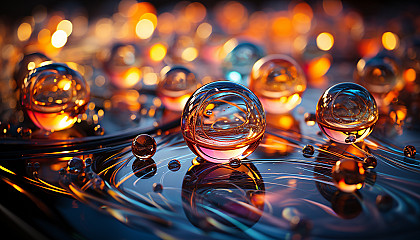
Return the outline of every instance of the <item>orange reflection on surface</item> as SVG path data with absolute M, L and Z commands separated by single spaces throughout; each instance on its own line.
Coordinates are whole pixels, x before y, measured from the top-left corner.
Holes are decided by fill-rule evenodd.
M 326 32 L 322 32 L 324 33 L 321 33 L 317 36 L 316 41 L 318 48 L 324 51 L 328 51 L 329 50 L 333 47 L 334 43 L 334 38 L 331 33 Z
M 416 79 L 416 73 L 415 69 L 411 68 L 407 69 L 406 69 L 403 74 L 403 77 L 406 82 L 414 82 Z
M 363 57 L 372 57 L 376 55 L 379 52 L 380 48 L 380 44 L 379 40 L 375 38 L 370 38 L 372 39 L 362 39 L 359 44 L 358 48 L 359 54 Z
M 391 32 L 385 32 L 382 36 L 382 43 L 385 49 L 389 50 L 393 50 L 399 46 L 399 37 L 395 34 Z
M 324 55 L 324 56 L 311 60 L 308 65 L 308 74 L 310 77 L 315 79 L 320 78 L 326 74 L 330 68 L 331 66 L 331 61 L 328 57 Z
M 167 50 L 166 46 L 160 43 L 156 43 L 158 44 L 155 44 L 151 47 L 149 55 L 152 60 L 158 62 L 158 61 L 162 61 L 166 55 L 167 51 Z

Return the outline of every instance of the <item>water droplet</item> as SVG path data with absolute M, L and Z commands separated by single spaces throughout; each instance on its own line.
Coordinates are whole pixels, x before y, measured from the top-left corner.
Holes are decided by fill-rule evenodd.
M 316 115 L 312 113 L 305 113 L 304 118 L 304 120 L 308 126 L 312 126 L 315 125 L 316 121 Z
M 352 159 L 345 159 L 336 162 L 332 169 L 332 173 L 331 178 L 332 176 L 333 181 L 337 188 L 344 192 L 353 192 L 359 189 L 363 186 L 365 178 L 365 170 L 363 167 L 363 163 Z
M 229 164 L 232 168 L 237 168 L 241 166 L 241 160 L 239 159 L 233 158 L 235 159 L 230 159 Z
M 364 167 L 367 169 L 368 168 L 372 169 L 376 167 L 377 165 L 377 159 L 373 156 L 369 156 L 365 157 L 363 161 L 364 165 Z
M 302 152 L 305 157 L 309 157 L 313 155 L 314 153 L 314 147 L 311 145 L 306 145 L 302 150 Z
M 264 110 L 259 100 L 250 90 L 239 84 L 227 81 L 217 81 L 205 85 L 198 89 L 191 97 L 186 104 L 181 119 L 181 127 L 183 136 L 190 149 L 198 156 L 210 162 L 222 163 L 226 163 L 233 158 L 242 159 L 248 156 L 255 150 L 264 134 L 266 123 Z M 205 112 L 210 109 L 213 111 L 210 119 Z M 228 112 L 223 110 L 229 107 Z
M 158 183 L 154 183 L 153 186 L 153 191 L 157 193 L 161 193 L 163 191 L 163 187 L 162 184 Z
M 403 150 L 404 154 L 404 156 L 411 158 L 415 158 L 416 153 L 416 149 L 415 147 L 411 145 L 406 145 L 408 146 L 405 146 Z
M 86 167 L 91 165 L 92 163 L 92 159 L 91 158 L 87 158 L 86 157 L 85 162 Z
M 77 157 L 73 157 L 72 159 L 68 161 L 67 166 L 68 164 L 68 171 L 71 173 L 78 173 L 82 172 L 85 167 L 83 160 Z
M 301 101 L 301 96 L 306 88 L 306 80 L 304 72 L 296 61 L 287 55 L 273 54 L 260 59 L 255 63 L 251 71 L 249 88 L 258 96 L 264 107 L 266 112 L 276 114 L 284 114 L 289 112 L 297 106 Z
M 146 134 L 140 134 L 133 140 L 132 145 L 132 154 L 138 158 L 143 159 L 152 157 L 155 153 L 157 148 L 157 146 L 156 142 L 154 138 Z
M 378 195 L 376 199 L 376 204 L 379 210 L 385 212 L 385 211 L 389 211 L 392 208 L 394 200 L 393 199 L 390 195 L 386 194 L 382 195 Z
M 367 90 L 358 84 L 350 83 L 341 83 L 333 86 L 326 90 L 319 99 L 316 109 L 316 120 L 321 130 L 330 140 L 348 144 L 361 141 L 369 135 L 374 125 L 378 119 L 378 109 L 374 98 Z
M 171 160 L 168 164 L 168 169 L 174 172 L 179 170 L 181 166 L 180 162 L 178 160 L 175 159 Z

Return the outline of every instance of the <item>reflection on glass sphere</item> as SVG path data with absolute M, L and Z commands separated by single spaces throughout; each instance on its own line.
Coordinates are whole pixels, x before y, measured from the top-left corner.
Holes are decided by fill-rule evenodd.
M 406 145 L 403 150 L 404 154 L 404 156 L 411 158 L 415 158 L 416 152 L 416 148 L 414 146 L 410 145 Z
M 326 90 L 319 99 L 316 110 L 316 119 L 320 128 L 329 139 L 341 143 L 352 143 L 360 141 L 367 137 L 371 132 L 375 123 L 378 119 L 378 111 L 375 100 L 371 94 L 364 88 L 358 84 L 350 83 L 341 83 L 333 86 Z
M 226 55 L 222 62 L 222 70 L 225 78 L 236 83 L 239 83 L 243 85 L 248 86 L 248 77 L 255 62 L 264 56 L 262 49 L 252 43 L 246 42 L 238 43 L 236 39 L 230 39 L 224 46 L 230 50 Z
M 181 128 L 183 136 L 190 149 L 197 155 L 208 161 L 217 162 L 229 162 L 231 158 L 243 159 L 252 153 L 258 145 L 262 138 L 266 127 L 265 112 L 259 100 L 250 90 L 239 84 L 228 81 L 219 81 L 207 84 L 198 89 L 190 98 L 186 104 L 181 119 Z
M 301 96 L 306 87 L 306 79 L 303 71 L 295 60 L 285 55 L 270 55 L 257 61 L 253 66 L 250 77 L 250 88 L 259 98 L 263 105 L 265 110 L 269 113 L 278 114 L 283 114 L 288 112 L 297 106 L 301 101 Z
M 139 49 L 136 45 L 132 44 L 128 44 L 116 43 L 112 48 L 109 56 L 104 64 L 104 68 L 108 74 L 110 78 L 113 85 L 119 88 L 131 88 L 135 86 L 140 80 L 142 75 L 139 68 L 141 64 L 141 53 Z
M 188 99 L 191 95 L 197 88 L 198 84 L 197 80 L 195 76 L 191 71 L 186 68 L 182 67 L 174 67 L 166 73 L 162 81 L 160 81 L 157 87 L 157 94 L 166 108 L 173 111 L 182 111 Z
M 201 164 L 192 166 L 185 175 L 182 187 L 182 197 L 185 214 L 192 224 L 206 231 L 223 231 L 223 229 L 237 229 L 238 226 L 229 219 L 232 218 L 240 224 L 250 227 L 260 219 L 265 204 L 264 195 L 265 186 L 260 174 L 254 165 L 249 163 L 243 164 L 236 168 L 232 168 L 227 164 L 223 165 L 206 162 Z M 210 223 L 216 221 L 224 226 L 224 228 L 219 228 Z M 216 212 L 224 213 L 218 215 Z
M 40 65 L 51 63 L 51 59 L 44 55 L 44 54 L 38 52 L 34 52 L 36 53 L 27 54 L 23 56 L 23 57 L 16 66 L 14 72 L 14 79 L 16 82 L 16 88 L 20 88 L 22 85 L 25 78 L 29 73 L 32 70 L 36 68 L 42 66 Z
M 132 170 L 136 177 L 140 178 L 141 179 L 147 179 L 153 177 L 157 172 L 157 167 L 155 161 L 151 158 L 145 159 L 141 159 L 137 158 L 133 161 L 132 166 Z
M 132 142 L 132 152 L 135 157 L 142 159 L 146 159 L 152 157 L 155 153 L 157 148 L 157 144 L 154 138 L 146 134 L 139 134 Z
M 344 192 L 353 192 L 359 189 L 363 186 L 365 178 L 365 170 L 363 167 L 363 163 L 361 162 L 350 159 L 345 159 L 336 162 L 332 169 L 332 177 L 333 181 L 337 188 Z
M 42 129 L 50 131 L 56 131 L 65 129 L 71 127 L 77 119 L 78 114 L 84 113 L 90 98 L 89 93 L 89 87 L 83 77 L 77 72 L 70 68 L 64 64 L 54 63 L 34 69 L 25 79 L 21 89 L 21 101 L 22 105 L 35 125 Z

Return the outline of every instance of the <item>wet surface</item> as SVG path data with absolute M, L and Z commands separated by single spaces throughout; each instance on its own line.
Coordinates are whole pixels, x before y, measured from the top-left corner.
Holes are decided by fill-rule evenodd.
M 15 230 L 24 237 L 37 238 L 37 236 L 56 239 L 72 239 L 79 238 L 96 239 L 101 237 L 119 239 L 139 237 L 154 238 L 172 237 L 176 238 L 229 239 L 248 238 L 261 239 L 298 238 L 331 239 L 344 238 L 411 238 L 418 235 L 420 223 L 420 162 L 418 156 L 406 157 L 403 150 L 407 144 L 420 148 L 420 139 L 417 132 L 382 117 L 382 124 L 378 124 L 364 142 L 351 145 L 332 143 L 321 133 L 317 125 L 306 124 L 304 116 L 306 112 L 313 113 L 320 90 L 308 89 L 303 98 L 302 104 L 289 115 L 267 116 L 267 129 L 263 140 L 255 152 L 238 163 L 213 164 L 196 157 L 185 143 L 179 128 L 166 124 L 159 125 L 162 129 L 149 132 L 157 141 L 157 151 L 151 159 L 139 160 L 132 154 L 130 134 L 114 142 L 110 141 L 94 149 L 90 148 L 83 150 L 83 142 L 75 144 L 82 150 L 72 152 L 43 149 L 27 150 L 20 154 L 5 151 L 8 160 L 1 160 L 0 182 L 1 190 L 7 193 L 7 197 L 1 199 L 2 214 L 11 230 Z M 366 168 L 360 189 L 354 192 L 339 191 L 332 178 L 332 169 L 337 161 L 349 160 L 362 163 L 366 157 L 375 157 L 378 165 L 374 168 Z M 314 154 L 304 154 L 303 149 L 308 144 L 314 147 Z

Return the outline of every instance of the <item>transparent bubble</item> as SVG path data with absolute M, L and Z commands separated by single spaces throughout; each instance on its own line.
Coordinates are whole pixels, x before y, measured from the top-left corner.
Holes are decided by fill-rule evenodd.
M 113 85 L 119 88 L 132 88 L 140 81 L 142 76 L 139 68 L 142 64 L 141 57 L 141 52 L 139 48 L 134 44 L 128 44 L 116 43 L 112 48 L 110 54 L 106 60 L 104 64 L 104 68 L 110 78 Z
M 161 193 L 163 191 L 163 187 L 162 184 L 158 183 L 154 183 L 153 186 L 153 191 L 157 193 Z
M 230 159 L 229 162 L 229 166 L 231 166 L 233 168 L 238 168 L 241 164 L 241 160 L 234 158 L 235 159 Z
M 180 162 L 178 160 L 175 159 L 171 160 L 168 164 L 168 169 L 174 172 L 179 170 L 181 166 Z
M 278 114 L 283 114 L 288 112 L 297 106 L 301 101 L 301 96 L 306 88 L 306 79 L 303 71 L 296 61 L 288 56 L 284 55 L 269 55 L 257 61 L 252 68 L 250 79 L 250 88 L 259 98 L 263 105 L 265 110 L 269 113 Z
M 394 199 L 389 195 L 388 194 L 384 194 L 382 195 L 378 195 L 376 199 L 376 204 L 379 210 L 385 212 L 385 211 L 389 211 L 392 207 L 394 203 Z
M 75 157 L 72 158 L 72 159 L 68 161 L 68 171 L 71 173 L 78 173 L 82 172 L 85 167 L 84 161 L 82 159 Z
M 367 137 L 371 132 L 375 123 L 378 119 L 378 111 L 375 100 L 371 94 L 366 89 L 359 85 L 352 83 L 341 83 L 333 86 L 326 90 L 319 99 L 316 110 L 316 118 L 318 125 L 324 134 L 330 139 L 334 141 L 347 144 L 360 141 Z
M 135 157 L 142 159 L 146 159 L 152 157 L 155 153 L 156 152 L 157 146 L 156 142 L 154 138 L 146 134 L 140 134 L 133 140 L 132 145 L 132 152 Z
M 337 188 L 344 192 L 353 192 L 363 187 L 365 178 L 365 170 L 363 167 L 363 163 L 361 162 L 350 159 L 341 160 L 336 162 L 332 169 L 332 177 L 333 181 Z
M 215 162 L 228 162 L 232 158 L 243 159 L 252 153 L 261 141 L 266 127 L 265 112 L 259 100 L 250 90 L 243 86 L 229 81 L 219 81 L 207 84 L 199 88 L 190 98 L 186 104 L 181 119 L 181 129 L 185 140 L 191 150 L 197 155 L 208 161 Z
M 363 86 L 367 89 L 372 93 L 379 94 L 385 94 L 393 90 L 398 83 L 401 71 L 401 67 L 395 58 L 388 55 L 381 54 L 369 59 L 362 59 L 358 62 L 354 76 L 357 83 Z
M 222 70 L 224 75 L 226 79 L 243 85 L 248 86 L 249 81 L 248 77 L 255 62 L 264 56 L 264 53 L 260 47 L 248 42 L 243 42 L 238 44 L 237 41 L 229 40 L 224 46 L 233 50 L 227 52 L 225 57 L 222 63 Z
M 309 157 L 313 155 L 314 153 L 314 147 L 311 145 L 306 145 L 302 150 L 302 152 L 305 157 Z
M 308 126 L 312 126 L 315 125 L 316 121 L 316 115 L 312 113 L 305 113 L 304 118 L 304 120 Z
M 69 128 L 75 123 L 78 115 L 85 112 L 87 104 L 90 98 L 89 93 L 89 87 L 83 77 L 76 71 L 63 64 L 54 63 L 34 69 L 25 79 L 21 89 L 21 101 L 22 105 L 35 125 L 42 129 L 50 131 L 57 131 Z
M 27 54 L 23 56 L 23 57 L 16 66 L 14 72 L 14 78 L 16 82 L 16 87 L 19 88 L 21 87 L 25 78 L 29 73 L 32 70 L 36 68 L 42 66 L 40 65 L 51 63 L 51 59 L 44 55 L 44 54 L 38 52 L 34 52 L 36 53 Z
M 104 135 L 105 134 L 105 130 L 102 126 L 98 124 L 98 126 L 97 124 L 94 128 L 94 131 L 95 135 L 100 136 Z
M 376 167 L 377 165 L 377 159 L 373 156 L 368 156 L 363 160 L 364 166 L 365 168 L 369 168 L 372 169 Z
M 411 158 L 415 158 L 416 152 L 416 148 L 414 146 L 410 145 L 406 145 L 403 150 L 404 154 L 404 156 Z
M 165 107 L 173 111 L 182 111 L 188 99 L 197 88 L 198 86 L 198 82 L 195 76 L 191 71 L 186 68 L 182 67 L 174 67 L 166 73 L 162 81 L 160 81 L 157 87 L 157 94 L 161 100 Z

